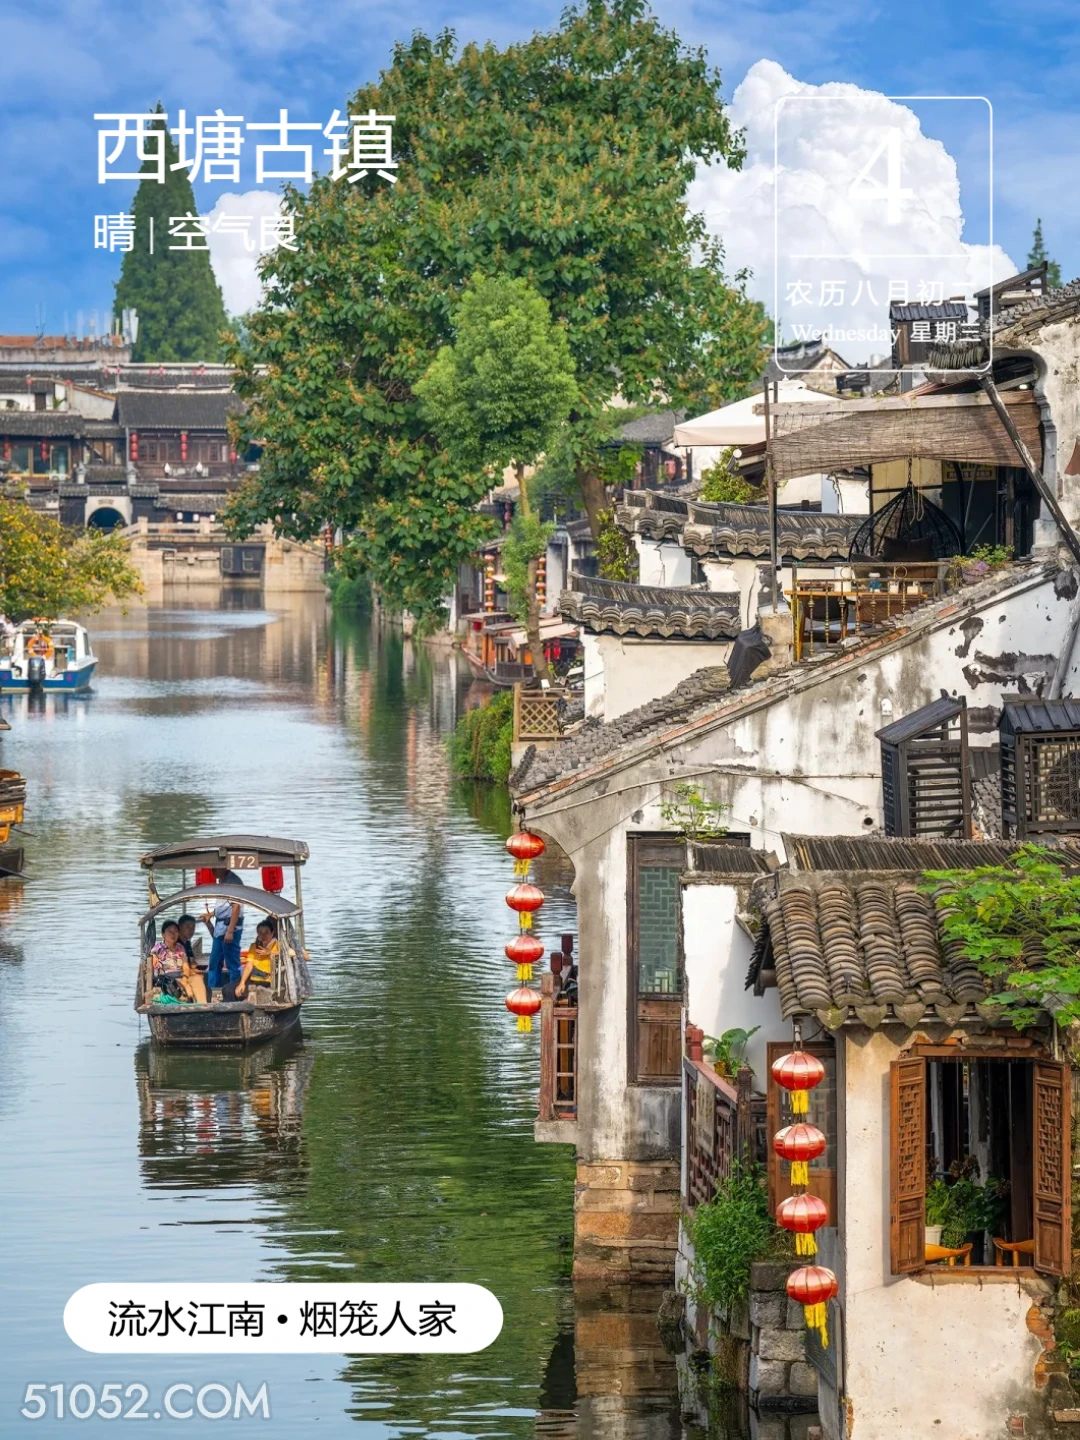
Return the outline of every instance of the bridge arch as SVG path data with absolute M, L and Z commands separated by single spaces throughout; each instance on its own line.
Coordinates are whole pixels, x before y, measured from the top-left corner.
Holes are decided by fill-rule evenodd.
M 111 530 L 121 526 L 130 525 L 132 520 L 132 503 L 130 497 L 113 497 L 88 498 L 86 502 L 85 523 L 88 528 Z

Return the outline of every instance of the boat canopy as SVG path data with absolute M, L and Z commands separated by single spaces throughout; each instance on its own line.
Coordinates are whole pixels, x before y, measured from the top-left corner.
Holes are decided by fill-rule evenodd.
M 256 856 L 252 868 L 284 864 L 303 865 L 309 857 L 309 847 L 305 841 L 246 834 L 228 834 L 175 843 L 159 847 L 144 854 L 140 863 L 144 869 L 158 867 L 164 869 L 229 868 L 229 855 Z
M 200 899 L 217 904 L 223 900 L 236 901 L 279 919 L 295 917 L 300 914 L 300 907 L 293 901 L 281 895 L 238 884 L 213 884 L 188 887 L 158 902 L 141 917 L 140 923 L 144 925 L 155 919 L 164 911 L 187 901 Z

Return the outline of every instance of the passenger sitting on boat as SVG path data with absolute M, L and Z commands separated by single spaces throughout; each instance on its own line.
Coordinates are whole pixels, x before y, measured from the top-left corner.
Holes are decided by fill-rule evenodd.
M 273 962 L 279 951 L 275 922 L 267 917 L 256 925 L 256 940 L 242 956 L 243 966 L 241 977 L 235 991 L 237 999 L 241 999 L 249 984 L 253 987 L 270 987 L 272 983 Z
M 206 1004 L 206 991 L 202 978 L 189 963 L 184 949 L 180 941 L 178 924 L 174 921 L 167 921 L 162 928 L 162 937 L 151 949 L 154 984 L 166 994 L 178 999 L 186 999 L 201 1004 Z
M 205 980 L 208 967 L 208 956 L 204 955 L 201 948 L 202 941 L 194 942 L 193 938 L 197 925 L 196 917 L 184 913 L 178 918 L 179 941 L 191 966 Z

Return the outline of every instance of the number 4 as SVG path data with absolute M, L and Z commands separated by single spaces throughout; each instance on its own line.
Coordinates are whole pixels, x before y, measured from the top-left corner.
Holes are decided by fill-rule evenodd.
M 849 195 L 854 198 L 864 197 L 887 202 L 886 217 L 889 224 L 896 224 L 900 219 L 900 201 L 914 196 L 914 190 L 901 187 L 901 154 L 902 136 L 899 128 L 890 126 L 879 144 L 849 187 Z M 871 173 L 884 151 L 885 157 L 886 184 L 882 185 Z

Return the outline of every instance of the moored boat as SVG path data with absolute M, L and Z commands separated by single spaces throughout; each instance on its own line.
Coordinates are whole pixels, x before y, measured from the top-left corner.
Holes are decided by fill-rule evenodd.
M 135 1011 L 147 1017 L 153 1042 L 164 1045 L 201 1046 L 248 1046 L 267 1041 L 293 1028 L 313 990 L 304 939 L 300 870 L 310 854 L 304 841 L 247 835 L 225 835 L 160 847 L 141 858 L 147 872 L 150 907 L 140 919 L 140 957 L 135 999 Z M 248 985 L 242 998 L 231 997 L 231 985 L 208 990 L 206 1003 L 174 993 L 181 987 L 163 982 L 154 965 L 154 949 L 167 924 L 187 912 L 200 919 L 200 907 L 209 914 L 222 903 L 232 903 L 246 915 L 268 918 L 274 939 L 266 964 L 266 982 Z M 160 871 L 180 872 L 180 887 L 162 899 L 157 886 Z M 286 867 L 293 870 L 294 897 L 283 894 Z M 203 957 L 196 948 L 194 966 Z
M 19 625 L 5 643 L 0 658 L 0 692 L 23 693 L 33 691 L 76 693 L 88 689 L 97 665 L 97 658 L 92 652 L 88 633 L 84 627 L 69 619 L 29 620 Z

